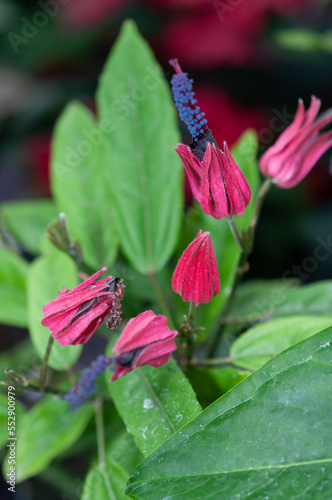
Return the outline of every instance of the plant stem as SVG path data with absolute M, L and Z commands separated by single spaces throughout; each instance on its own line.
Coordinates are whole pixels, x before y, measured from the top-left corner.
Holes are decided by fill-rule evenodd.
M 39 380 L 41 389 L 44 389 L 46 382 L 47 375 L 48 361 L 51 351 L 54 339 L 52 336 L 50 336 L 46 350 L 43 360 L 40 372 Z
M 243 371 L 250 371 L 252 370 L 247 370 L 244 368 L 235 364 L 230 357 L 225 357 L 221 358 L 210 359 L 198 360 L 192 360 L 191 362 L 191 366 L 197 366 L 206 367 L 220 365 L 231 365 L 236 368 Z
M 225 364 L 230 364 L 232 363 L 232 359 L 229 357 L 224 357 L 220 358 L 211 359 L 197 360 L 192 360 L 191 365 L 198 366 L 207 366 Z
M 162 290 L 160 286 L 154 271 L 150 271 L 149 274 L 150 279 L 155 291 L 160 307 L 163 313 L 168 319 L 169 326 L 171 329 L 175 329 L 171 314 L 167 304 Z
M 188 319 L 189 321 L 192 325 L 193 327 L 194 319 L 194 318 L 196 307 L 194 302 L 190 302 L 189 304 Z
M 256 227 L 258 222 L 264 199 L 272 183 L 272 178 L 266 178 L 263 182 L 258 192 L 256 206 L 249 226 L 247 230 L 247 236 L 249 239 L 244 246 L 234 223 L 233 219 L 229 218 L 228 221 L 233 234 L 241 249 L 241 253 L 234 281 L 231 292 L 223 309 L 221 320 L 227 316 L 232 306 L 238 286 L 241 281 L 243 274 L 247 271 L 249 267 L 247 262 L 248 258 L 252 251 Z M 209 350 L 210 354 L 212 353 L 217 346 L 222 329 L 216 334 Z
M 257 198 L 256 207 L 249 227 L 253 235 L 255 231 L 258 221 L 262 207 L 264 199 L 271 186 L 272 182 L 272 178 L 266 178 L 262 184 L 258 193 Z
M 241 246 L 242 250 L 232 290 L 229 296 L 226 304 L 224 308 L 222 317 L 225 317 L 228 313 L 231 307 L 236 291 L 237 287 L 241 280 L 243 275 L 248 269 L 247 260 L 252 251 L 255 232 L 265 195 L 266 195 L 270 187 L 272 182 L 271 178 L 265 179 L 260 188 L 257 197 L 257 201 L 255 210 L 250 224 L 247 231 L 251 240 L 250 244 L 245 247 Z M 228 219 L 231 228 L 231 220 L 235 228 L 235 225 L 232 219 Z
M 98 458 L 98 462 L 101 467 L 103 467 L 105 463 L 105 456 L 104 435 L 103 412 L 103 402 L 101 398 L 96 398 L 94 402 L 95 412 L 96 432 L 97 438 Z
M 241 250 L 241 252 L 244 252 L 244 248 L 243 243 L 241 239 L 233 219 L 232 216 L 228 218 L 227 219 L 228 223 L 234 238 L 239 246 Z

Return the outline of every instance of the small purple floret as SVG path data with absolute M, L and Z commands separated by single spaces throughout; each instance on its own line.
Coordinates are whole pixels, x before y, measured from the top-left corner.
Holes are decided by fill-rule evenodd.
M 114 358 L 108 358 L 103 355 L 99 355 L 91 364 L 88 368 L 84 369 L 81 373 L 81 377 L 77 383 L 70 389 L 70 391 L 63 396 L 63 399 L 69 402 L 70 406 L 71 412 L 80 406 L 95 392 L 97 388 L 96 381 L 97 377 L 112 364 L 114 364 L 115 360 Z
M 171 83 L 175 104 L 178 110 L 180 118 L 186 125 L 195 142 L 197 142 L 199 138 L 207 129 L 207 121 L 204 117 L 205 113 L 201 112 L 193 91 L 193 80 L 188 78 L 187 73 L 183 73 L 179 65 L 178 61 L 176 59 L 169 61 L 176 71 L 172 78 Z

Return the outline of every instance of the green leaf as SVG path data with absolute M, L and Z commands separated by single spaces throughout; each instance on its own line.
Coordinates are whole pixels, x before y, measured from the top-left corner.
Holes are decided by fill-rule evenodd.
M 240 250 L 231 233 L 226 218 L 217 220 L 208 215 L 203 214 L 203 224 L 204 230 L 211 232 L 211 236 L 216 256 L 220 278 L 221 287 L 218 295 L 212 299 L 206 308 L 206 312 L 204 320 L 204 325 L 207 329 L 218 318 L 228 298 L 235 277 L 237 265 L 240 255 Z M 232 154 L 246 178 L 250 186 L 252 194 L 252 198 L 244 214 L 240 216 L 234 216 L 235 223 L 239 230 L 242 228 L 246 229 L 249 225 L 255 208 L 257 194 L 259 186 L 259 172 L 257 160 L 257 153 L 258 145 L 257 134 L 251 130 L 247 130 L 240 138 L 238 142 L 232 149 Z
M 197 399 L 204 409 L 229 390 L 248 376 L 250 372 L 231 367 L 217 368 L 208 368 L 210 369 L 203 368 L 191 367 L 190 369 L 186 369 L 186 374 L 197 396 Z
M 261 367 L 274 356 L 297 343 L 332 325 L 332 316 L 328 317 L 302 316 L 296 316 L 277 319 L 268 322 L 262 323 L 248 330 L 237 339 L 232 345 L 230 351 L 230 357 L 232 362 L 237 365 L 251 370 L 255 370 Z
M 242 371 L 232 367 L 226 367 L 218 369 L 216 368 L 211 368 L 206 371 L 210 376 L 212 380 L 216 383 L 219 389 L 223 394 L 230 390 L 239 383 L 241 382 L 250 375 L 250 372 L 242 370 Z
M 101 153 L 101 145 L 102 141 L 108 140 L 105 129 L 101 124 L 95 122 L 90 112 L 83 105 L 74 102 L 67 106 L 57 122 L 53 139 L 52 168 L 52 190 L 58 210 L 66 214 L 68 221 L 71 235 L 78 240 L 83 248 L 83 261 L 94 269 L 99 269 L 104 265 L 110 266 L 115 258 L 117 245 L 112 216 L 112 202 L 107 185 L 107 179 L 103 170 L 104 165 Z M 111 156 L 107 162 L 113 161 Z
M 38 363 L 38 369 L 40 366 L 40 360 L 35 351 L 31 343 L 29 338 L 24 338 L 24 339 L 16 343 L 9 349 L 0 353 L 0 374 L 3 376 L 0 378 L 4 378 L 4 372 L 6 368 L 13 369 L 21 374 L 25 376 L 32 370 L 36 369 L 36 363 Z
M 148 455 L 176 431 L 201 412 L 201 408 L 190 384 L 184 374 L 178 367 L 173 359 L 163 367 L 155 368 L 147 366 L 136 369 L 114 382 L 109 382 L 109 373 L 107 379 L 110 392 L 116 407 L 125 424 L 128 431 L 133 435 L 136 445 L 144 455 Z M 111 343 L 107 349 L 110 355 Z
M 27 308 L 26 285 L 28 266 L 27 262 L 21 257 L 12 251 L 0 246 L 0 322 L 6 324 L 21 327 L 27 327 Z
M 138 467 L 130 479 L 126 494 L 131 498 L 149 500 L 171 498 L 196 500 L 207 497 L 213 499 L 275 498 L 324 500 L 330 497 L 332 474 L 332 428 L 331 424 L 332 402 L 332 329 L 329 328 L 293 347 L 272 360 L 261 369 L 249 377 L 213 404 L 161 446 Z
M 138 32 L 133 22 L 126 21 L 120 35 L 103 70 L 97 94 L 98 109 L 101 120 L 112 126 L 113 130 L 108 139 L 103 144 L 105 149 L 104 164 L 105 181 L 111 192 L 111 199 L 114 204 L 115 218 L 121 246 L 124 253 L 135 269 L 144 274 L 161 270 L 172 254 L 177 240 L 182 216 L 182 170 L 178 156 L 173 150 L 179 139 L 175 111 L 168 85 L 150 49 Z
M 41 252 L 41 246 L 42 240 L 45 234 L 45 230 L 49 223 L 58 216 L 58 212 L 52 199 L 36 199 L 34 200 L 28 200 L 2 203 L 1 208 L 1 212 L 6 226 L 11 233 L 24 248 L 33 254 L 37 254 Z
M 124 492 L 128 478 L 127 472 L 117 463 L 108 461 L 103 465 L 96 465 L 90 470 L 84 482 L 81 500 L 121 500 L 127 498 Z
M 9 414 L 8 402 L 8 398 L 7 394 L 0 393 L 0 450 L 8 443 L 7 439 L 9 436 L 8 427 L 15 423 L 15 428 L 20 422 L 23 417 L 25 410 L 24 406 L 15 398 L 15 406 L 14 415 Z M 16 419 L 9 421 L 9 417 Z
M 30 266 L 28 277 L 28 302 L 29 330 L 31 341 L 38 355 L 43 359 L 50 336 L 50 331 L 45 327 L 41 325 L 43 314 L 42 308 L 49 301 L 54 300 L 64 286 L 70 289 L 77 285 L 77 272 L 76 267 L 71 258 L 57 249 L 47 242 L 47 249 L 46 254 L 36 259 Z M 82 350 L 82 345 L 68 346 L 62 347 L 55 341 L 52 348 L 49 360 L 49 366 L 57 370 L 64 370 L 75 364 Z
M 92 414 L 93 410 L 91 406 L 85 405 L 81 407 L 73 412 L 69 411 L 68 403 L 59 399 L 47 397 L 35 405 L 17 424 L 17 433 L 18 437 L 16 449 L 16 481 L 20 482 L 39 473 L 48 467 L 49 463 L 62 452 L 74 444 L 83 432 Z M 8 470 L 8 463 L 6 459 L 4 462 L 4 476 Z
M 240 286 L 238 290 L 236 299 L 230 313 L 231 319 L 251 321 L 263 320 L 267 318 L 280 317 L 294 315 L 304 315 L 331 316 L 332 302 L 332 281 L 322 281 L 308 285 L 296 287 L 296 280 L 285 279 L 272 281 L 251 281 Z
M 301 52 L 314 52 L 318 51 L 322 49 L 321 44 L 321 34 L 313 30 L 307 29 L 289 29 L 285 30 L 279 30 L 274 34 L 274 38 L 277 44 L 284 49 Z
M 290 289 L 297 287 L 300 282 L 296 279 L 286 279 L 284 280 L 253 280 L 240 284 L 237 289 L 235 300 L 229 314 L 229 319 L 232 321 L 246 322 L 257 321 L 264 319 L 274 312 L 275 303 L 283 302 L 283 296 Z
M 105 427 L 105 459 L 117 463 L 125 469 L 130 474 L 144 458 L 136 446 L 133 439 L 132 435 L 128 433 L 123 422 L 113 405 L 112 408 L 112 414 L 106 413 L 104 417 Z
M 273 313 L 274 317 L 297 314 L 310 315 L 322 315 L 327 316 L 331 315 L 332 301 L 332 281 L 327 281 L 327 280 L 296 288 L 298 289 L 288 290 L 284 295 L 283 300 L 276 303 Z

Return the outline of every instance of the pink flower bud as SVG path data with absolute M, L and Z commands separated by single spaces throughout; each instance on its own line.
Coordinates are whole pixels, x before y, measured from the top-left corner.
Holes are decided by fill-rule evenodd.
M 201 155 L 202 151 L 182 144 L 178 144 L 176 150 L 180 157 L 184 165 L 193 194 L 202 207 L 204 212 L 212 216 L 216 219 L 243 214 L 251 199 L 251 191 L 249 185 L 240 169 L 232 157 L 225 141 L 224 152 L 219 149 L 214 142 L 208 142 L 202 146 L 203 152 L 202 163 L 196 155 L 196 152 Z
M 108 315 L 111 315 L 107 322 L 109 327 L 115 329 L 121 324 L 121 302 L 123 295 L 124 286 L 119 278 L 110 276 L 99 281 L 95 280 L 106 270 L 106 266 L 99 271 L 71 290 L 63 288 L 58 296 L 52 301 L 48 303 L 43 307 L 44 317 L 41 323 L 50 329 L 54 338 L 58 341 L 61 346 L 65 346 L 71 344 L 82 344 L 86 343 L 95 331 L 101 324 Z
M 220 290 L 220 281 L 213 247 L 209 232 L 204 232 L 203 234 L 201 230 L 183 253 L 178 263 L 172 278 L 172 284 L 173 290 L 181 296 L 184 301 L 189 301 L 194 302 L 196 306 L 202 303 L 208 303 Z
M 305 177 L 328 148 L 332 146 L 332 131 L 330 131 L 320 134 L 321 129 L 332 122 L 332 109 L 327 110 L 326 112 L 317 117 L 321 102 L 318 98 L 312 96 L 309 109 L 305 111 L 303 101 L 299 100 L 298 108 L 293 121 L 284 131 L 277 140 L 274 145 L 267 150 L 261 157 L 259 164 L 262 174 L 273 179 L 279 188 L 291 188 L 298 184 Z
M 224 152 L 218 147 L 217 143 L 207 125 L 207 121 L 199 107 L 193 91 L 193 81 L 189 79 L 187 73 L 183 73 L 177 59 L 173 59 L 169 61 L 176 73 L 172 76 L 172 90 L 175 102 L 181 119 L 187 126 L 193 138 L 193 142 L 190 147 L 183 144 L 178 144 L 176 150 L 182 161 L 186 171 L 193 194 L 205 212 L 217 219 L 243 214 L 251 199 L 250 187 L 240 169 L 232 157 L 224 141 Z
M 176 344 L 174 340 L 178 332 L 174 330 L 170 330 L 167 324 L 167 318 L 162 315 L 155 315 L 150 309 L 133 318 L 128 322 L 114 346 L 113 351 L 117 356 L 116 360 L 117 366 L 112 376 L 111 381 L 118 379 L 139 366 L 149 365 L 155 367 L 161 366 L 169 362 L 171 354 L 170 353 L 176 349 Z

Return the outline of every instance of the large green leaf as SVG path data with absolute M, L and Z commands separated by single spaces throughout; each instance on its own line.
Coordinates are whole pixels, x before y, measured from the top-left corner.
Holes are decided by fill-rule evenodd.
M 305 316 L 294 316 L 285 318 L 281 318 L 260 324 L 248 330 L 237 339 L 232 345 L 230 351 L 230 358 L 233 363 L 237 365 L 251 370 L 255 370 L 261 367 L 274 356 L 299 342 L 332 325 L 332 315 L 329 317 Z
M 66 214 L 72 236 L 77 238 L 82 247 L 84 261 L 94 269 L 99 269 L 104 265 L 110 265 L 114 261 L 117 246 L 112 214 L 112 202 L 107 185 L 108 180 L 104 170 L 113 162 L 112 156 L 102 159 L 101 147 L 102 141 L 108 141 L 108 129 L 101 124 L 95 122 L 90 112 L 82 105 L 78 103 L 71 103 L 64 111 L 57 122 L 53 142 L 52 167 L 52 190 L 58 210 Z
M 128 474 L 132 472 L 142 460 L 143 456 L 136 446 L 132 435 L 128 433 L 122 420 L 112 404 L 112 413 L 106 413 L 104 417 L 105 429 L 104 427 L 105 435 L 105 458 L 111 462 L 115 462 L 124 468 L 128 473 Z
M 125 376 L 114 382 L 109 382 L 109 373 L 106 374 L 110 392 L 117 409 L 129 432 L 133 435 L 136 445 L 144 455 L 148 455 L 170 436 L 189 421 L 200 413 L 201 408 L 190 384 L 173 359 L 169 363 L 159 368 L 155 368 L 148 366 L 136 369 Z M 111 344 L 107 350 L 110 351 Z
M 127 472 L 118 464 L 114 462 L 107 461 L 104 465 L 95 465 L 89 472 L 85 480 L 83 487 L 83 491 L 81 496 L 81 500 L 121 500 L 128 498 L 124 493 L 128 476 Z
M 107 163 L 104 167 L 105 179 L 111 192 L 111 199 L 115 206 L 115 219 L 122 249 L 128 259 L 138 271 L 145 274 L 161 270 L 173 252 L 176 243 L 182 216 L 182 171 L 179 159 L 173 148 L 179 140 L 175 115 L 175 108 L 171 98 L 169 87 L 150 49 L 138 32 L 133 22 L 127 20 L 102 73 L 97 95 L 98 108 L 101 121 L 109 124 L 113 129 L 107 141 L 102 142 L 106 152 L 102 160 Z
M 159 500 L 167 498 L 176 498 L 180 500 L 208 498 L 213 499 L 277 498 L 317 500 L 326 500 L 331 497 L 332 475 L 332 428 L 331 424 L 332 404 L 332 327 L 291 348 L 272 360 L 209 407 L 200 415 L 161 446 L 139 466 L 131 477 L 126 493 L 131 498 L 149 500 Z
M 52 220 L 56 218 L 58 213 L 54 203 L 51 199 L 33 199 L 35 200 L 13 201 L 1 204 L 1 214 L 7 227 L 17 240 L 25 249 L 34 254 L 40 253 L 42 241 L 46 228 Z
M 37 353 L 42 360 L 44 356 L 51 332 L 45 327 L 40 324 L 43 317 L 43 313 L 42 309 L 45 304 L 56 297 L 64 286 L 70 289 L 77 285 L 77 271 L 75 265 L 70 257 L 54 247 L 50 243 L 46 242 L 46 254 L 36 259 L 30 266 L 28 278 L 28 298 L 29 330 L 31 341 Z M 79 345 L 62 347 L 55 341 L 53 345 L 48 365 L 57 370 L 65 370 L 74 364 L 77 360 L 83 347 Z
M 296 287 L 297 281 L 291 279 L 266 281 L 251 281 L 240 286 L 238 290 L 236 299 L 230 313 L 231 320 L 244 321 L 248 322 L 262 320 L 272 317 L 279 317 L 293 315 L 319 315 L 330 316 L 332 308 L 332 281 L 322 281 L 308 285 Z
M 5 324 L 23 327 L 27 326 L 27 308 L 26 285 L 28 266 L 27 262 L 21 257 L 12 251 L 0 246 L 0 322 Z
M 55 457 L 68 448 L 78 439 L 84 430 L 92 414 L 93 410 L 91 405 L 85 405 L 73 412 L 69 411 L 68 403 L 64 401 L 51 397 L 47 397 L 36 404 L 17 424 L 17 433 L 18 437 L 16 449 L 16 481 L 20 482 L 43 471 Z M 4 462 L 4 476 L 8 471 L 8 464 L 6 459 Z

